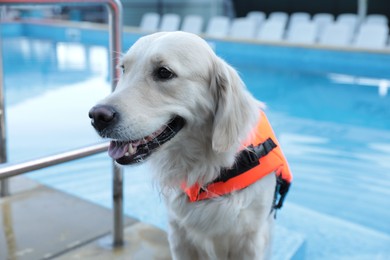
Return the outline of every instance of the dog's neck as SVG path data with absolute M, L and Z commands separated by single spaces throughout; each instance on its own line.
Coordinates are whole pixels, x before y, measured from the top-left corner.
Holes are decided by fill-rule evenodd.
M 196 183 L 200 185 L 206 184 L 217 178 L 220 174 L 222 168 L 227 168 L 234 164 L 237 152 L 241 149 L 242 142 L 248 138 L 252 130 L 256 127 L 259 117 L 259 110 L 263 106 L 248 93 L 242 92 L 243 100 L 241 109 L 244 120 L 241 120 L 240 127 L 241 132 L 234 143 L 229 143 L 228 149 L 224 152 L 213 150 L 213 135 L 215 119 L 215 114 L 211 113 L 207 116 L 205 121 L 198 121 L 196 117 L 193 122 L 188 122 L 185 128 L 180 131 L 176 137 L 164 145 L 163 149 L 160 153 L 156 153 L 152 160 L 152 167 L 154 167 L 160 181 L 160 185 L 162 189 L 171 188 L 181 190 L 182 184 L 185 183 L 189 186 Z
M 212 149 L 211 140 L 211 134 L 202 135 L 191 132 L 187 129 L 187 132 L 179 133 L 184 135 L 183 140 L 186 140 L 185 144 L 175 142 L 178 140 L 172 140 L 172 143 L 164 147 L 164 152 L 156 154 L 152 161 L 152 164 L 159 176 L 161 189 L 169 188 L 180 189 L 183 183 L 190 186 L 196 183 L 201 185 L 211 182 L 219 176 L 222 168 L 230 167 L 234 163 L 237 152 L 240 149 L 242 140 L 237 140 L 237 143 L 231 147 L 227 152 L 217 152 Z M 211 129 L 207 130 L 207 125 L 202 128 L 203 133 L 211 133 Z
M 173 143 L 177 140 L 172 140 L 172 143 L 164 147 L 164 152 L 157 154 L 153 159 L 152 164 L 159 176 L 160 184 L 162 188 L 166 187 L 173 188 L 180 188 L 180 185 L 184 182 L 191 184 L 210 181 L 218 176 L 220 168 L 233 163 L 235 154 L 234 150 L 231 151 L 225 154 L 219 154 L 212 150 L 210 139 L 212 137 L 206 136 L 197 136 L 193 134 L 189 134 L 188 136 L 183 138 L 185 140 L 185 144 L 181 144 Z

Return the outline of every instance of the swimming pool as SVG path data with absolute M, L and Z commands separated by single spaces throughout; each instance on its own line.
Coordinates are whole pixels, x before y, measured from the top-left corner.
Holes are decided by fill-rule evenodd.
M 301 234 L 305 238 L 307 259 L 338 259 L 347 258 L 370 259 L 384 259 L 390 256 L 390 188 L 390 93 L 386 93 L 390 80 L 390 53 L 372 53 L 305 48 L 290 46 L 276 46 L 224 41 L 209 41 L 217 53 L 238 69 L 251 92 L 267 104 L 269 118 L 289 160 L 295 178 L 285 206 L 278 214 L 278 224 L 293 232 Z M 107 45 L 105 31 L 97 29 L 66 28 L 41 24 L 3 24 L 3 65 L 5 72 L 8 148 L 10 162 L 16 162 L 94 143 L 100 140 L 91 128 L 87 115 L 89 108 L 110 91 L 107 73 L 108 64 Z M 35 180 L 106 207 L 111 207 L 111 162 L 104 153 L 90 158 L 29 174 Z M 125 213 L 166 229 L 165 210 L 157 189 L 150 178 L 148 165 L 126 169 L 125 180 Z M 139 35 L 126 33 L 123 46 L 130 46 Z

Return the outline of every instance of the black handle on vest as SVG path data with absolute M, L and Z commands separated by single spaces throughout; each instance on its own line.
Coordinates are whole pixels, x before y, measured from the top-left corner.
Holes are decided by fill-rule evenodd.
M 243 150 L 239 152 L 236 158 L 235 163 L 231 168 L 226 168 L 222 169 L 219 177 L 212 182 L 213 183 L 221 182 L 225 182 L 230 179 L 235 177 L 259 165 L 260 164 L 259 159 L 265 156 L 273 149 L 277 146 L 270 137 L 266 141 L 256 146 L 251 145 L 247 147 Z

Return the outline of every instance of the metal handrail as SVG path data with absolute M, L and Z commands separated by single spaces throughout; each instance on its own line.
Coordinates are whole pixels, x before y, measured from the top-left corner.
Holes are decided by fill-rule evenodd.
M 103 144 L 98 144 L 58 154 L 48 156 L 24 162 L 18 163 L 13 164 L 9 163 L 2 164 L 0 168 L 0 180 L 7 178 L 13 177 L 33 171 L 75 160 L 94 155 L 103 152 L 107 151 L 108 143 L 101 143 Z
M 118 0 L 0 0 L 0 5 L 29 5 L 33 4 L 48 5 L 79 5 L 100 4 L 107 7 L 109 15 L 109 49 L 111 65 L 111 87 L 114 91 L 118 79 L 120 75 L 120 71 L 116 69 L 119 62 L 120 56 L 122 49 L 122 3 Z M 8 181 L 6 178 L 38 169 L 81 158 L 107 150 L 107 144 L 101 144 L 72 151 L 18 164 L 10 165 L 6 165 L 0 169 L 1 195 L 8 193 Z M 123 172 L 113 162 L 113 212 L 114 216 L 113 237 L 113 246 L 121 246 L 124 244 L 123 217 Z M 6 139 L 4 117 L 3 86 L 3 72 L 1 66 L 0 68 L 0 153 L 0 162 L 5 162 L 6 158 L 6 151 L 5 147 Z

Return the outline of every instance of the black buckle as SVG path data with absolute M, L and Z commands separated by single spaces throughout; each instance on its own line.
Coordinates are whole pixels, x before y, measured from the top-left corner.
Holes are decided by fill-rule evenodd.
M 243 150 L 238 154 L 234 165 L 230 168 L 226 168 L 222 169 L 219 177 L 211 183 L 221 182 L 225 182 L 230 179 L 239 175 L 259 165 L 260 164 L 259 159 L 265 156 L 273 149 L 277 146 L 270 137 L 264 142 L 256 146 L 250 145 Z
M 267 139 L 267 140 L 255 147 L 254 146 L 254 151 L 255 151 L 259 159 L 265 156 L 271 151 L 275 148 L 277 147 L 277 146 L 274 141 L 270 138 Z
M 245 149 L 240 152 L 237 156 L 236 160 L 234 164 L 231 168 L 225 168 L 221 169 L 220 176 L 211 183 L 221 182 L 225 182 L 232 178 L 233 178 L 259 165 L 259 160 L 252 144 Z

